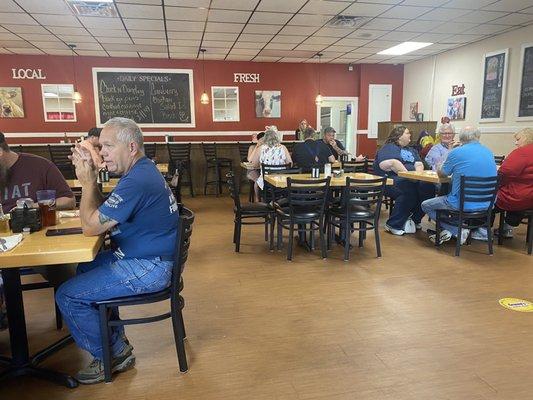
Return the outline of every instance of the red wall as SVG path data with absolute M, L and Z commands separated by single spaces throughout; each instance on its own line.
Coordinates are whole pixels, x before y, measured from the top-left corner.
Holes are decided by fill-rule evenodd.
M 25 132 L 36 133 L 30 138 L 13 138 L 10 142 L 42 142 L 57 141 L 61 138 L 39 137 L 38 132 L 84 132 L 95 125 L 95 114 L 91 67 L 170 68 L 194 69 L 194 80 L 196 128 L 171 129 L 159 128 L 143 128 L 144 131 L 174 132 L 185 131 L 262 131 L 265 125 L 276 124 L 280 130 L 294 130 L 301 119 L 305 118 L 316 127 L 316 107 L 314 100 L 318 90 L 318 64 L 266 63 L 218 61 L 205 61 L 206 87 L 208 94 L 210 86 L 239 86 L 240 108 L 240 122 L 212 122 L 211 104 L 203 105 L 198 101 L 203 90 L 201 62 L 192 60 L 147 59 L 88 57 L 75 57 L 77 88 L 84 100 L 76 106 L 77 122 L 44 122 L 41 89 L 41 83 L 75 83 L 71 57 L 57 56 L 34 56 L 0 55 L 0 86 L 22 87 L 25 115 L 23 119 L 0 119 L 0 130 L 9 133 Z M 377 65 L 355 65 L 353 71 L 348 71 L 347 65 L 333 64 L 321 64 L 320 69 L 322 96 L 359 96 L 359 129 L 366 129 L 368 106 L 368 83 L 393 83 L 393 117 L 401 118 L 403 74 L 403 66 Z M 254 90 L 282 90 L 281 117 L 277 119 L 255 118 Z M 11 68 L 22 68 L 41 69 L 47 80 L 12 80 Z M 233 72 L 248 72 L 260 74 L 261 83 L 233 83 Z M 207 140 L 242 140 L 242 137 L 218 136 L 194 136 L 194 141 Z M 367 155 L 375 150 L 374 142 L 358 138 Z M 191 140 L 189 136 L 182 139 Z

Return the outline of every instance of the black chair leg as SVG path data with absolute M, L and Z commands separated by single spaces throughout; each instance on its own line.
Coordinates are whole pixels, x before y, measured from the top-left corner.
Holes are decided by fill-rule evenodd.
M 321 244 L 321 246 L 322 258 L 325 259 L 327 258 L 327 248 L 325 235 L 323 227 L 323 220 L 320 220 L 319 223 L 319 236 Z
M 183 320 L 182 311 L 178 309 L 179 305 L 172 305 L 172 322 L 174 334 L 176 348 L 180 371 L 184 373 L 188 371 L 188 368 L 186 356 L 184 343 L 185 333 L 185 329 L 183 324 Z
M 528 250 L 528 254 L 530 255 L 532 254 L 533 244 L 533 230 L 532 226 L 533 222 L 533 216 L 529 216 L 528 219 L 527 236 Z
M 281 222 L 281 218 L 278 218 L 277 225 L 277 239 L 276 248 L 278 251 L 281 250 L 283 234 L 282 228 L 283 229 Z
M 191 197 L 194 197 L 194 193 L 192 175 L 190 161 L 187 166 L 188 176 L 189 182 L 189 188 Z
M 374 226 L 375 240 L 377 255 L 378 258 L 381 258 L 382 256 L 380 242 L 380 238 L 378 226 L 378 221 L 375 221 Z
M 269 218 L 270 230 L 270 235 L 269 250 L 272 251 L 274 250 L 274 236 L 275 222 L 275 218 L 274 214 L 270 214 Z
M 55 306 L 55 312 L 56 324 L 56 328 L 57 330 L 61 330 L 63 325 L 62 316 L 61 312 L 56 302 L 54 302 Z M 57 289 L 58 288 L 54 287 L 54 300 L 56 297 L 55 298 L 56 293 Z
M 351 230 L 349 220 L 345 220 L 344 223 L 344 261 L 348 261 L 349 259 L 349 250 L 350 244 Z
M 294 226 L 291 220 L 289 227 L 289 234 L 288 245 L 287 256 L 287 260 L 292 261 L 293 246 L 294 234 Z
M 462 226 L 463 222 L 462 219 L 459 219 L 458 232 L 456 239 L 456 243 L 455 256 L 459 256 L 460 254 L 461 243 L 462 233 Z
M 365 224 L 362 220 L 360 223 L 359 221 L 359 232 L 358 237 L 359 241 L 358 245 L 360 248 L 363 247 L 364 243 L 364 237 L 365 239 L 364 232 L 366 232 L 362 229 L 366 228 L 366 222 Z
M 503 235 L 504 229 L 505 215 L 505 211 L 501 209 L 500 214 L 498 230 L 498 245 L 502 245 L 504 240 Z
M 238 220 L 237 218 L 236 225 L 237 225 L 235 247 L 235 251 L 238 252 L 240 251 L 240 244 L 241 236 L 242 222 L 240 218 Z
M 489 218 L 487 222 L 487 233 L 488 245 L 489 255 L 493 255 L 493 237 L 492 228 L 490 224 L 490 216 L 487 218 Z
M 264 231 L 265 241 L 268 241 L 269 239 L 269 219 L 267 214 L 264 218 L 265 219 L 264 226 Z
M 99 309 L 100 331 L 102 339 L 102 361 L 104 366 L 105 382 L 111 382 L 112 378 L 112 363 L 110 343 L 110 329 L 108 323 L 108 309 L 104 306 L 100 306 Z
M 206 164 L 204 187 L 204 195 L 207 195 L 208 177 L 209 175 L 209 164 Z
M 435 242 L 435 246 L 440 246 L 440 234 L 441 230 L 439 214 L 437 210 L 436 219 L 436 233 Z
M 215 178 L 216 192 L 216 196 L 219 197 L 221 193 L 222 190 L 221 185 L 221 167 L 217 162 L 215 169 L 215 174 L 216 172 Z

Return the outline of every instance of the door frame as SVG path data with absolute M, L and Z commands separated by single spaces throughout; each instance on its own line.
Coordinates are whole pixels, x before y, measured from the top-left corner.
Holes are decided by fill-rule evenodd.
M 392 120 L 392 103 L 393 85 L 389 83 L 386 83 L 380 84 L 373 83 L 368 85 L 368 107 L 367 130 L 367 137 L 370 139 L 377 139 L 378 137 L 378 133 L 376 128 L 375 136 L 371 136 L 370 117 L 372 113 L 371 103 L 370 98 L 372 86 L 373 87 L 383 86 L 390 87 L 390 114 L 389 121 Z
M 351 117 L 353 133 L 353 139 L 350 147 L 347 146 L 347 151 L 354 155 L 357 154 L 357 150 L 358 112 L 358 97 L 328 96 L 323 96 L 323 102 L 332 101 L 343 101 L 350 102 L 352 108 L 351 113 Z M 319 129 L 320 117 L 320 109 L 321 105 L 316 105 L 316 126 L 317 130 Z M 347 132 L 347 136 L 351 133 Z

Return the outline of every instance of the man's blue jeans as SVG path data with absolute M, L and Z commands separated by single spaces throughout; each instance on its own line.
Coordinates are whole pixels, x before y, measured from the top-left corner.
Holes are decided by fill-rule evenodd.
M 436 210 L 452 210 L 457 211 L 458 209 L 450 205 L 447 200 L 447 196 L 440 196 L 424 201 L 422 204 L 422 210 L 434 221 L 436 221 Z M 453 225 L 448 224 L 444 222 L 441 222 L 441 227 L 449 231 L 455 237 L 457 237 L 458 231 L 458 227 Z
M 173 261 L 160 261 L 158 257 L 154 259 L 117 259 L 112 251 L 106 251 L 99 254 L 94 261 L 87 263 L 80 263 L 77 270 L 77 276 L 62 284 L 56 293 L 56 300 L 71 334 L 78 346 L 89 352 L 97 359 L 102 359 L 102 349 L 98 310 L 91 304 L 97 301 L 132 295 L 159 291 L 170 285 Z M 123 351 L 125 344 L 122 338 L 123 327 L 113 329 L 111 337 L 112 355 L 116 355 Z
M 424 213 L 420 207 L 422 202 L 434 196 L 435 192 L 435 185 L 428 183 L 409 180 L 399 177 L 394 177 L 394 186 L 386 186 L 385 194 L 389 196 L 395 200 L 394 205 L 386 224 L 395 229 L 403 230 L 407 219 L 411 216 L 416 225 L 420 223 Z

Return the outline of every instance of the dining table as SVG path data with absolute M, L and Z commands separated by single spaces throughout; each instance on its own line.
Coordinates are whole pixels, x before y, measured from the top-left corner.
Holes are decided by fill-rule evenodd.
M 246 161 L 242 161 L 240 164 L 241 167 L 246 170 L 254 170 L 259 169 L 259 167 L 255 167 L 253 163 Z M 332 168 L 334 169 L 338 169 L 342 167 L 342 163 L 340 161 L 336 161 L 333 163 L 331 163 Z
M 103 182 L 98 184 L 101 185 L 101 189 L 103 193 L 110 193 L 117 185 L 120 178 L 112 178 L 107 182 Z M 66 179 L 67 183 L 71 189 L 81 188 L 81 183 L 76 179 Z
M 20 243 L 11 250 L 0 252 L 0 270 L 3 279 L 8 321 L 11 357 L 0 356 L 0 366 L 7 367 L 0 372 L 0 380 L 22 376 L 31 376 L 47 380 L 71 388 L 78 386 L 77 381 L 67 374 L 39 366 L 40 362 L 73 341 L 69 335 L 30 356 L 26 322 L 27 316 L 24 311 L 21 277 L 21 268 L 44 266 L 61 268 L 62 264 L 86 262 L 94 260 L 103 242 L 103 236 L 85 236 L 81 234 L 72 234 L 61 236 L 59 241 L 57 236 L 46 236 L 46 230 L 81 227 L 81 220 L 77 217 L 72 218 L 58 218 L 56 225 L 25 235 Z
M 406 171 L 396 173 L 400 177 L 411 180 L 420 181 L 437 184 L 451 183 L 451 177 L 439 177 L 436 171 L 430 170 L 424 170 L 422 171 Z
M 264 181 L 276 188 L 287 188 L 287 178 L 304 180 L 323 179 L 325 177 L 323 173 L 319 175 L 319 178 L 312 178 L 310 173 L 299 173 L 295 174 L 269 174 L 264 177 Z M 354 179 L 367 180 L 380 179 L 383 177 L 363 172 L 354 172 L 352 173 L 344 173 L 338 176 L 331 176 L 330 187 L 342 187 L 346 186 L 346 176 Z M 392 179 L 388 178 L 386 182 L 387 185 L 393 185 L 394 183 Z

